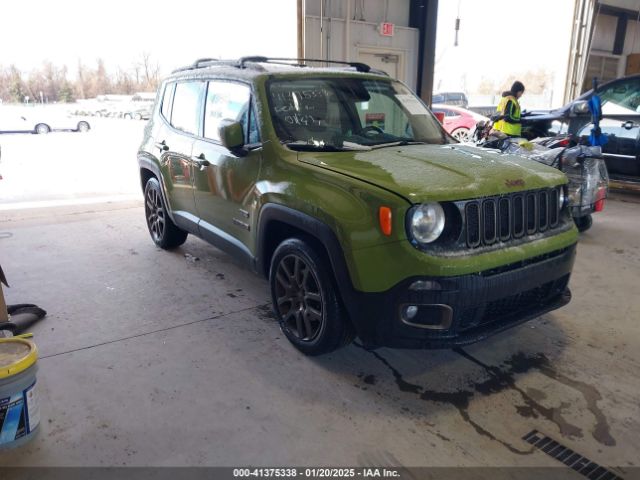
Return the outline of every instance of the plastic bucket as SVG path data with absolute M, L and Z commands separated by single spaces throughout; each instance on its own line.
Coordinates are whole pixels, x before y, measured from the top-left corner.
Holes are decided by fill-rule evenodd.
M 18 446 L 28 441 L 34 436 L 40 421 L 39 403 L 36 389 L 37 355 L 37 347 L 33 342 L 18 338 L 0 339 L 0 449 Z

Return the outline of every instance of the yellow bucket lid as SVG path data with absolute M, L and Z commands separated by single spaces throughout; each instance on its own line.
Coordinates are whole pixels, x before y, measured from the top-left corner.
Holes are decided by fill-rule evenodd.
M 21 338 L 7 338 L 5 339 L 0 339 L 0 379 L 7 378 L 17 374 L 29 368 L 37 361 L 38 353 L 36 345 L 32 342 Z

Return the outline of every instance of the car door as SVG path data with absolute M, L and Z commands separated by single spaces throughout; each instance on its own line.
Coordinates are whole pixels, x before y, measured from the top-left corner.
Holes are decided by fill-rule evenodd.
M 231 245 L 245 251 L 254 251 L 255 246 L 253 242 L 257 202 L 255 185 L 260 169 L 262 152 L 251 90 L 248 84 L 224 80 L 211 80 L 208 84 L 205 103 L 202 136 L 194 142 L 192 157 L 194 166 L 195 194 L 196 209 L 200 218 L 200 233 L 213 244 L 226 243 L 223 247 Z M 245 151 L 241 154 L 231 152 L 221 144 L 218 129 L 223 120 L 239 121 L 244 127 L 245 137 Z
M 607 136 L 607 142 L 603 147 L 603 154 L 609 174 L 615 176 L 632 176 L 640 178 L 640 161 L 638 161 L 638 145 L 640 133 L 640 124 L 634 122 L 630 120 L 625 121 L 604 117 L 600 123 L 601 132 Z M 581 129 L 578 134 L 582 142 L 587 143 L 589 137 L 594 124 L 590 122 Z
M 195 206 L 193 173 L 194 169 L 191 157 L 194 140 L 199 131 L 202 108 L 202 98 L 204 94 L 205 82 L 199 81 L 182 81 L 168 86 L 165 90 L 161 112 L 165 120 L 155 136 L 156 141 L 155 145 L 160 155 L 159 160 L 162 173 L 167 201 L 175 217 L 178 224 L 186 221 L 197 225 L 197 214 Z
M 615 81 L 600 88 L 598 92 L 602 103 L 602 119 L 600 123 L 602 132 L 608 135 L 608 142 L 603 147 L 603 154 L 610 174 L 614 176 L 629 176 L 640 177 L 640 146 L 639 142 L 640 130 L 640 75 Z M 589 122 L 580 132 L 581 137 L 588 137 L 592 126 Z

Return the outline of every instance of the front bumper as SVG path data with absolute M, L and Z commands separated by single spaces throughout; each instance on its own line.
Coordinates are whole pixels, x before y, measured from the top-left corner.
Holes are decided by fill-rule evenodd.
M 398 348 L 448 348 L 472 343 L 558 308 L 569 303 L 571 296 L 568 284 L 575 257 L 576 248 L 574 244 L 568 247 L 517 263 L 475 274 L 450 277 L 414 277 L 406 279 L 385 292 L 373 293 L 355 292 L 346 304 L 352 320 L 363 343 L 367 346 L 386 346 Z M 418 313 L 410 319 L 402 313 L 408 306 L 416 306 Z

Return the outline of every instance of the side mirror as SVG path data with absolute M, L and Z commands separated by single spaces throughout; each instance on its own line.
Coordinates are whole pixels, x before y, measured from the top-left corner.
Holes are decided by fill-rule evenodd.
M 570 108 L 570 113 L 573 115 L 578 115 L 585 114 L 589 113 L 589 106 L 588 101 L 584 100 L 580 100 L 573 103 Z
M 238 122 L 226 119 L 221 121 L 218 131 L 221 143 L 229 150 L 237 154 L 239 150 L 241 150 L 245 143 L 243 126 Z
M 434 114 L 438 121 L 442 124 L 443 124 L 445 117 L 445 113 L 440 111 L 436 112 L 434 112 Z

